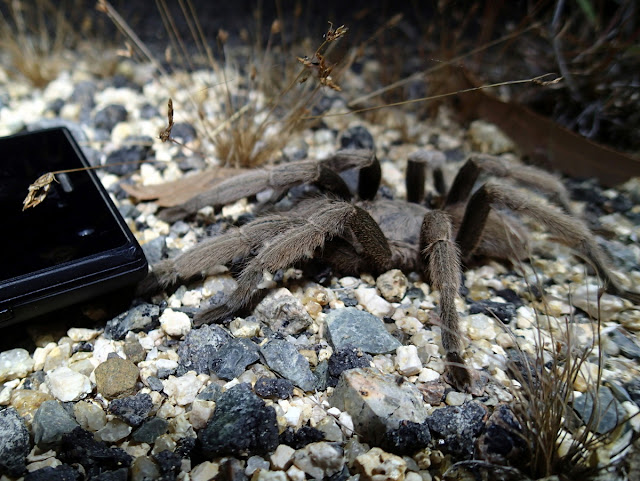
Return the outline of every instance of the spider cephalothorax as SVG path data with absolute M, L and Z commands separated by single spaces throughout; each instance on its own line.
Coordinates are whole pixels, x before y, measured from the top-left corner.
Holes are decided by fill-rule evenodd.
M 427 157 L 419 154 L 413 156 L 408 162 L 407 191 L 410 202 L 375 199 L 380 182 L 380 165 L 371 151 L 342 151 L 323 161 L 302 161 L 250 172 L 227 180 L 179 207 L 163 211 L 164 218 L 172 220 L 195 212 L 204 205 L 222 205 L 270 188 L 276 197 L 296 184 L 315 183 L 324 194 L 298 201 L 288 210 L 264 215 L 245 225 L 204 241 L 173 259 L 157 263 L 140 290 L 145 291 L 161 288 L 198 276 L 205 276 L 239 258 L 246 260 L 238 278 L 238 288 L 224 304 L 203 309 L 196 317 L 195 324 L 219 321 L 230 316 L 248 303 L 256 295 L 265 270 L 272 273 L 311 258 L 320 257 L 340 272 L 347 274 L 366 272 L 377 274 L 392 268 L 419 271 L 440 295 L 440 317 L 442 321 L 442 342 L 446 355 L 450 381 L 460 389 L 470 389 L 471 378 L 462 358 L 459 318 L 454 302 L 460 288 L 461 266 L 475 256 L 511 260 L 526 257 L 526 229 L 512 216 L 499 215 L 495 208 L 529 216 L 543 224 L 555 237 L 571 246 L 593 265 L 608 291 L 639 303 L 640 294 L 624 290 L 613 277 L 604 254 L 583 221 L 572 215 L 566 191 L 555 177 L 536 168 L 521 166 L 513 168 L 506 162 L 487 156 L 473 156 L 465 163 L 435 210 L 422 205 Z M 496 178 L 507 178 L 543 194 L 556 205 L 541 203 L 538 196 L 532 196 L 508 182 L 488 181 L 475 190 L 475 185 L 482 171 Z M 351 168 L 359 168 L 358 200 L 352 201 L 350 191 L 337 172 Z

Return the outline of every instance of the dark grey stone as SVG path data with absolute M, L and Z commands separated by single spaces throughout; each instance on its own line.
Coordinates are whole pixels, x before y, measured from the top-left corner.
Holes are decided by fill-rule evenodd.
M 24 478 L 25 481 L 81 481 L 83 478 L 81 474 L 75 469 L 68 465 L 64 464 L 54 467 L 46 467 L 39 469 L 27 474 Z
M 371 356 L 365 354 L 358 349 L 352 346 L 348 346 L 342 349 L 337 350 L 333 353 L 328 362 L 328 373 L 327 384 L 333 388 L 337 385 L 339 378 L 343 371 L 350 369 L 369 367 L 372 360 Z
M 146 379 L 150 389 L 157 392 L 162 392 L 164 388 L 164 385 L 160 379 L 154 376 L 150 376 Z
M 159 326 L 160 308 L 156 305 L 145 303 L 137 306 L 107 322 L 105 329 L 105 335 L 109 338 L 116 340 L 121 340 L 125 338 L 126 334 L 130 331 L 136 332 L 143 331 L 147 332 Z
M 371 354 L 382 354 L 395 352 L 396 348 L 402 345 L 397 339 L 391 336 L 380 319 L 369 313 L 351 307 L 340 309 L 331 310 L 326 317 L 327 335 L 329 341 L 335 350 L 339 350 L 349 347 L 354 347 Z
M 166 236 L 160 236 L 142 245 L 142 249 L 149 264 L 154 264 L 160 261 L 165 258 L 167 250 L 166 241 Z
M 161 117 L 161 114 L 159 110 L 154 106 L 150 104 L 145 104 L 140 108 L 139 115 L 141 119 L 151 119 L 157 117 Z
M 128 467 L 131 464 L 133 457 L 120 448 L 110 446 L 104 442 L 95 440 L 93 434 L 78 427 L 71 432 L 64 435 L 58 457 L 62 461 L 69 464 L 78 464 L 82 465 L 86 473 L 86 479 L 94 479 L 94 477 L 108 471 L 113 471 Z
M 195 371 L 199 374 L 209 374 L 209 368 L 212 357 L 221 346 L 232 338 L 229 334 L 220 327 L 216 325 L 205 325 L 196 329 L 192 329 L 181 343 L 178 349 L 179 363 L 177 375 L 180 376 L 191 370 Z
M 572 407 L 588 428 L 598 434 L 603 434 L 611 432 L 625 418 L 626 414 L 624 409 L 616 400 L 608 387 L 603 386 L 598 389 L 597 398 L 595 393 L 591 392 L 586 392 L 574 401 Z
M 298 352 L 295 346 L 285 340 L 273 339 L 260 346 L 260 352 L 269 368 L 281 375 L 305 391 L 311 391 L 315 389 L 316 385 L 316 379 L 310 369 L 308 360 Z
M 197 132 L 194 127 L 190 124 L 185 122 L 176 122 L 173 126 L 171 132 L 171 137 L 181 141 L 182 142 L 189 142 L 197 138 Z
M 258 379 L 254 385 L 254 392 L 261 397 L 266 398 L 271 398 L 286 399 L 293 395 L 294 387 L 290 380 L 277 378 L 273 379 L 264 377 Z
M 470 314 L 482 313 L 490 317 L 496 316 L 501 321 L 506 324 L 510 322 L 516 315 L 517 306 L 510 303 L 504 303 L 485 300 L 477 301 L 470 304 L 469 309 Z
M 436 439 L 435 445 L 445 453 L 449 453 L 459 459 L 472 459 L 475 442 L 484 426 L 484 418 L 487 414 L 487 408 L 479 402 L 472 401 L 459 406 L 448 406 L 434 411 L 431 416 L 427 418 L 427 423 L 430 429 L 432 437 Z
M 147 417 L 153 406 L 152 400 L 150 395 L 145 393 L 140 393 L 133 396 L 112 400 L 109 405 L 109 411 L 122 419 L 130 425 L 136 427 L 143 423 Z
M 222 379 L 231 380 L 241 375 L 245 370 L 247 366 L 259 360 L 258 347 L 248 339 L 239 339 L 231 339 L 221 346 L 212 356 L 211 360 L 210 371 L 214 373 Z
M 267 407 L 262 399 L 255 395 L 247 384 L 239 384 L 226 391 L 218 400 L 215 411 L 207 426 L 200 431 L 198 436 L 204 455 L 210 456 L 264 454 L 274 451 L 278 444 L 278 429 L 275 410 L 271 406 Z
M 12 406 L 0 412 L 0 447 L 0 475 L 4 474 L 14 477 L 18 477 L 25 471 L 25 460 L 30 450 L 29 441 L 29 434 L 22 418 Z
M 215 383 L 210 383 L 197 395 L 197 399 L 209 401 L 217 401 L 222 394 L 222 387 Z
M 121 468 L 116 470 L 103 472 L 91 478 L 91 481 L 128 481 L 128 468 Z
M 418 423 L 410 421 L 401 421 L 397 428 L 388 430 L 384 435 L 382 439 L 381 446 L 385 451 L 400 455 L 406 455 L 411 456 L 428 445 L 431 440 L 429 429 L 426 423 Z
M 142 442 L 150 444 L 154 442 L 157 437 L 166 433 L 168 428 L 168 423 L 164 418 L 154 417 L 144 422 L 138 429 L 136 429 L 132 435 L 132 439 L 137 442 Z
M 484 430 L 477 441 L 476 457 L 494 464 L 524 466 L 529 459 L 529 449 L 523 433 L 522 427 L 508 406 L 503 404 L 497 407 L 491 415 L 485 426 Z
M 340 146 L 344 149 L 364 149 L 375 150 L 375 142 L 373 136 L 364 126 L 359 125 L 357 126 L 351 127 L 340 136 Z
M 66 411 L 60 402 L 53 400 L 42 402 L 33 418 L 32 431 L 35 443 L 41 448 L 45 450 L 53 448 L 59 445 L 63 435 L 74 430 L 78 425 L 74 418 Z
M 134 145 L 129 145 L 115 150 L 108 155 L 105 162 L 105 169 L 106 171 L 115 175 L 122 176 L 133 173 L 138 170 L 140 166 L 138 162 L 147 159 L 151 148 L 147 145 L 136 144 Z
M 626 357 L 633 359 L 640 359 L 640 347 L 632 338 L 627 336 L 622 332 L 620 328 L 617 328 L 607 334 L 612 341 L 619 347 L 621 353 Z
M 98 129 L 104 129 L 110 132 L 117 123 L 125 121 L 128 116 L 128 112 L 124 106 L 117 104 L 112 104 L 105 107 L 96 113 L 94 120 L 94 126 Z

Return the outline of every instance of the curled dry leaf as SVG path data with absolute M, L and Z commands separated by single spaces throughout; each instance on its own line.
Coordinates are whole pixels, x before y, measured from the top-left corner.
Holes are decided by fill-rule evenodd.
M 171 137 L 171 131 L 174 125 L 173 116 L 174 113 L 172 100 L 173 99 L 169 98 L 168 103 L 168 126 L 159 132 L 159 137 L 162 142 L 167 142 Z
M 28 194 L 23 203 L 23 211 L 29 208 L 34 207 L 41 203 L 45 199 L 53 181 L 56 181 L 54 174 L 52 172 L 48 172 L 40 177 L 28 187 Z

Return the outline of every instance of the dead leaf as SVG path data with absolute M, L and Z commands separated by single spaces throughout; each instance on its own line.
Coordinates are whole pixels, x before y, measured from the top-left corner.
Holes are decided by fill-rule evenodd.
M 502 101 L 483 90 L 477 90 L 460 94 L 461 110 L 467 120 L 480 117 L 496 125 L 516 143 L 531 163 L 552 170 L 557 170 L 567 175 L 580 178 L 595 177 L 605 186 L 612 187 L 621 184 L 633 177 L 640 176 L 640 159 L 589 140 L 561 126 L 552 120 L 536 113 L 524 106 Z M 459 69 L 449 71 L 451 82 L 448 87 L 457 90 L 481 86 L 470 74 Z
M 28 188 L 28 193 L 23 202 L 23 211 L 29 208 L 35 207 L 45 200 L 46 197 L 53 181 L 57 181 L 53 173 L 49 172 L 36 179 Z
M 186 202 L 193 197 L 212 188 L 223 180 L 246 171 L 246 169 L 226 168 L 214 168 L 187 175 L 178 180 L 161 184 L 142 186 L 138 186 L 121 184 L 122 188 L 130 195 L 140 201 L 144 201 L 155 200 L 156 204 L 161 207 L 172 207 L 180 205 Z

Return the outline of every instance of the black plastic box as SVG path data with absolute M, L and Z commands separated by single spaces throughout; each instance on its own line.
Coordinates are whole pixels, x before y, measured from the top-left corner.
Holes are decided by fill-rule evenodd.
M 46 172 L 90 166 L 67 128 L 54 128 L 38 131 L 18 134 L 0 139 L 0 280 L 0 327 L 18 322 L 86 300 L 141 280 L 147 274 L 148 266 L 142 250 L 93 171 L 82 171 L 59 174 L 51 184 L 47 196 L 41 204 L 23 211 L 23 201 L 27 194 L 29 185 Z

